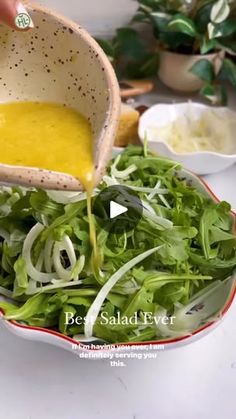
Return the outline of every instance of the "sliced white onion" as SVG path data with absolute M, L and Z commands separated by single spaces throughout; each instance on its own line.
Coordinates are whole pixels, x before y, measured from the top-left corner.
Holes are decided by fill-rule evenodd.
M 42 214 L 41 217 L 42 222 L 45 227 L 49 226 L 48 225 L 48 221 L 46 216 Z
M 111 172 L 113 176 L 119 179 L 125 179 L 129 177 L 130 175 L 131 174 L 137 170 L 137 169 L 136 165 L 133 164 L 126 169 L 122 171 L 118 171 L 117 169 L 113 168 L 113 170 Z
M 54 245 L 53 252 L 53 262 L 58 278 L 68 282 L 71 278 L 71 272 L 64 268 L 61 262 L 61 251 L 65 250 L 64 249 L 64 248 L 60 242 L 56 242 Z
M 54 267 L 59 278 L 64 279 L 62 280 L 67 281 L 71 280 L 72 272 L 76 264 L 76 257 L 74 249 L 73 244 L 69 237 L 67 235 L 63 238 L 62 242 L 57 242 L 54 244 L 53 253 L 53 261 Z M 62 264 L 61 261 L 61 251 L 65 250 L 67 254 L 71 265 L 70 269 L 65 269 Z
M 4 297 L 12 299 L 13 297 L 13 292 L 7 289 L 4 289 L 6 288 L 0 286 L 0 295 L 4 296 Z
M 75 203 L 80 202 L 86 200 L 87 200 L 87 193 L 85 192 L 86 193 L 81 193 L 79 194 L 73 198 L 71 198 L 69 203 Z M 97 195 L 100 191 L 96 188 L 97 189 L 94 189 L 92 194 L 91 197 L 93 197 Z
M 120 171 L 117 168 L 117 166 L 120 160 L 121 156 L 121 154 L 119 154 L 116 158 L 112 166 L 111 167 L 111 175 L 116 178 L 124 179 L 130 177 L 128 176 L 137 170 L 137 166 L 134 164 L 130 165 L 127 169 Z
M 136 280 L 133 278 L 132 277 L 130 281 L 133 283 L 135 289 L 136 287 L 136 289 L 140 288 L 137 284 Z
M 4 229 L 0 229 L 0 237 L 2 237 L 8 244 L 10 240 L 10 234 L 6 231 Z
M 4 192 L 6 192 L 11 195 L 12 193 L 12 188 L 7 186 L 2 185 L 4 186 L 2 186 L 1 184 L 1 190 Z
M 142 203 L 142 207 L 147 210 L 150 214 L 156 215 L 156 213 L 153 207 L 147 202 L 143 200 L 140 202 Z
M 74 281 L 79 279 L 79 276 L 82 271 L 83 271 L 85 264 L 85 256 L 83 255 L 81 255 L 78 261 L 77 261 L 72 273 L 72 279 L 74 279 Z
M 71 201 L 75 202 L 77 201 L 73 201 L 78 199 L 81 200 L 86 199 L 86 194 L 84 193 L 72 192 L 68 192 L 54 191 L 48 190 L 47 193 L 48 197 L 54 201 L 54 202 L 63 204 L 67 204 L 73 202 Z
M 171 209 L 171 207 L 165 197 L 161 195 L 158 195 L 163 204 L 169 209 Z
M 40 271 L 41 271 L 43 266 L 44 260 L 44 253 L 45 252 L 41 251 L 37 262 L 35 268 Z
M 161 185 L 161 181 L 159 180 L 158 180 L 153 191 L 147 196 L 148 201 L 149 200 L 153 199 L 156 193 L 156 189 L 159 189 Z
M 49 239 L 47 239 L 44 250 L 44 264 L 46 272 L 51 273 L 52 271 L 52 254 L 53 244 L 54 244 L 53 240 Z
M 52 191 L 47 191 L 47 195 L 48 195 L 50 199 L 57 203 L 65 204 L 75 203 L 83 201 L 87 199 L 87 193 L 85 192 L 70 192 Z M 92 196 L 94 196 L 98 194 L 99 190 L 97 189 L 96 188 L 93 192 Z
M 103 180 L 106 184 L 108 186 L 114 186 L 119 185 L 124 186 L 134 191 L 139 192 L 147 193 L 162 194 L 168 194 L 169 192 L 169 190 L 165 188 L 162 189 L 158 187 L 153 188 L 147 187 L 141 187 L 124 184 L 119 182 L 114 176 L 115 175 L 109 176 L 105 175 L 103 178 Z
M 58 283 L 51 285 L 44 286 L 35 288 L 36 289 L 29 288 L 27 289 L 26 294 L 27 295 L 33 295 L 35 294 L 53 290 L 56 289 L 65 288 L 80 285 L 83 283 L 81 280 L 77 280 L 79 281 L 75 281 L 67 282 L 57 281 Z
M 190 335 L 191 333 L 187 330 L 180 330 L 176 331 L 170 328 L 170 325 L 164 323 L 161 319 L 165 319 L 168 317 L 167 314 L 167 310 L 163 308 L 161 308 L 155 313 L 155 317 L 159 320 L 160 320 L 156 326 L 156 328 L 159 335 L 160 333 L 162 337 L 169 338 L 173 338 L 180 337 L 184 335 Z
M 9 205 L 5 204 L 3 205 L 1 205 L 1 214 L 5 214 L 3 215 L 6 216 L 10 213 L 11 209 L 11 207 Z
M 143 253 L 137 256 L 131 260 L 121 267 L 118 271 L 113 274 L 110 278 L 100 290 L 98 294 L 88 311 L 86 318 L 85 326 L 84 330 L 86 338 L 91 338 L 93 333 L 93 328 L 102 306 L 107 296 L 118 281 L 131 269 L 136 265 L 160 249 L 163 246 L 158 246 Z
M 36 291 L 37 294 L 37 282 L 31 279 L 30 278 L 27 289 L 27 293 L 30 292 L 30 293 L 34 293 Z
M 68 235 L 65 235 L 62 241 L 62 245 L 64 246 L 64 249 L 67 253 L 70 263 L 72 266 L 76 264 L 76 257 L 73 244 L 71 240 Z
M 112 186 L 119 185 L 119 183 L 114 177 L 108 176 L 105 175 L 103 178 L 103 180 L 109 188 L 109 186 Z
M 156 188 L 142 187 L 138 187 L 130 185 L 126 185 L 127 187 L 134 191 L 146 193 L 163 194 L 168 194 L 169 192 L 169 190 L 167 189 Z
M 124 295 L 128 295 L 133 294 L 138 290 L 141 288 L 136 282 L 134 278 L 132 278 L 123 285 L 122 284 L 119 288 L 119 293 L 121 289 Z
M 142 201 L 143 209 L 143 215 L 149 222 L 149 220 L 161 226 L 166 229 L 169 229 L 173 227 L 173 223 L 169 220 L 165 218 L 161 217 L 157 215 L 152 207 L 144 201 Z
M 44 229 L 44 228 L 43 224 L 37 223 L 30 231 L 26 237 L 23 246 L 22 255 L 25 260 L 27 273 L 29 276 L 31 278 L 38 282 L 45 283 L 47 283 L 57 276 L 56 273 L 43 273 L 35 268 L 33 265 L 31 258 L 31 252 L 33 245 L 35 241 Z

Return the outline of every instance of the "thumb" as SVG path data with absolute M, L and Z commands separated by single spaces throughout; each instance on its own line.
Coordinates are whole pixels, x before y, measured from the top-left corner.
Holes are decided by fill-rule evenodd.
M 18 0 L 0 0 L 0 21 L 15 29 L 25 29 L 24 25 L 23 27 L 20 26 L 18 27 L 15 22 L 16 16 L 22 13 L 27 14 L 28 14 L 23 4 Z M 32 20 L 30 18 L 30 22 L 29 27 L 30 28 L 34 27 Z

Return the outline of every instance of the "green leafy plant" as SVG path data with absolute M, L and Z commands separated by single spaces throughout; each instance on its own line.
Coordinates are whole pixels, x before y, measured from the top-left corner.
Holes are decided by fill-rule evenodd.
M 223 49 L 232 54 L 236 53 L 235 35 L 236 31 L 236 23 L 235 16 L 236 2 L 228 0 L 190 0 L 176 1 L 170 0 L 166 1 L 152 0 L 138 0 L 139 8 L 134 20 L 140 22 L 150 22 L 154 30 L 154 35 L 160 46 L 171 51 L 183 53 L 198 54 L 205 54 L 216 50 Z
M 201 90 L 201 94 L 208 98 L 213 104 L 226 104 L 227 100 L 227 95 L 224 86 L 223 87 L 220 80 L 227 80 L 236 88 L 236 66 L 228 56 L 236 55 L 236 45 L 235 41 L 236 27 L 236 20 L 235 16 L 236 2 L 228 0 L 202 0 L 198 1 L 194 0 L 177 1 L 139 0 L 139 9 L 137 14 L 134 19 L 135 21 L 152 23 L 155 38 L 158 40 L 159 49 L 167 49 L 170 51 L 186 54 L 200 54 L 204 57 L 196 62 L 190 71 L 205 82 Z M 224 51 L 226 55 L 226 59 L 222 53 L 222 66 L 220 72 L 217 73 L 213 63 L 203 56 L 213 52 Z
M 113 64 L 116 70 L 117 75 L 119 79 L 130 78 L 143 78 L 152 76 L 157 73 L 158 65 L 158 55 L 153 52 L 153 49 L 148 47 L 148 46 L 142 38 L 141 34 L 132 27 L 125 27 L 117 30 L 115 37 L 111 40 L 99 39 L 97 40 L 106 53 Z
M 232 58 L 236 53 L 236 0 L 138 0 L 138 10 L 131 23 L 131 27 L 119 29 L 115 38 L 110 41 L 99 40 L 101 45 L 112 59 L 113 63 L 118 70 L 118 75 L 124 77 L 146 77 L 156 74 L 158 61 L 158 51 L 165 50 L 183 54 L 193 54 L 202 55 L 202 59 L 196 62 L 190 71 L 205 82 L 200 92 L 215 104 L 227 102 L 227 95 L 224 87 L 221 82 L 226 80 L 236 87 L 236 66 Z M 135 23 L 143 23 L 151 25 L 156 42 L 156 47 L 152 48 L 146 46 L 140 31 L 132 29 Z M 215 67 L 207 58 L 207 54 L 221 51 L 222 65 L 220 71 L 216 71 Z M 121 61 L 126 64 L 120 67 Z

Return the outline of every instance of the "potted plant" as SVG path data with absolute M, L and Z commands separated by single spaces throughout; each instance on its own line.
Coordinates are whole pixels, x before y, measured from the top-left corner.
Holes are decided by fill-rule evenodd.
M 236 87 L 236 68 L 229 57 L 236 54 L 236 14 L 236 0 L 231 0 L 138 0 L 139 9 L 134 21 L 151 23 L 156 40 L 160 58 L 159 67 L 159 77 L 163 83 L 173 89 L 184 92 L 190 92 L 201 90 L 204 95 L 220 97 L 220 101 L 224 101 L 224 92 L 216 81 L 218 76 L 230 79 Z
M 138 10 L 129 27 L 118 29 L 116 36 L 111 41 L 99 40 L 100 44 L 111 58 L 120 78 L 129 77 L 136 78 L 149 77 L 158 71 L 159 77 L 166 85 L 173 89 L 184 92 L 190 92 L 199 91 L 214 104 L 227 104 L 227 94 L 222 80 L 227 80 L 236 88 L 236 66 L 234 62 L 236 54 L 236 0 L 138 0 Z M 150 24 L 155 38 L 154 48 L 150 42 L 145 43 L 145 38 L 136 23 Z

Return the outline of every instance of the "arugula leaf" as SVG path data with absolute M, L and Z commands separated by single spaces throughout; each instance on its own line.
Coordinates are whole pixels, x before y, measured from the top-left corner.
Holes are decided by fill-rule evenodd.
M 14 265 L 15 277 L 14 288 L 13 295 L 15 298 L 21 295 L 25 294 L 26 290 L 28 286 L 28 277 L 27 273 L 25 260 L 20 256 Z
M 28 300 L 26 302 L 22 307 L 16 308 L 14 309 L 16 310 L 10 310 L 9 315 L 7 311 L 5 317 L 8 320 L 20 320 L 22 321 L 30 319 L 30 318 L 39 313 L 43 313 L 46 306 L 46 304 L 48 300 L 48 296 L 47 296 L 43 294 L 39 294 L 32 297 Z
M 146 312 L 150 312 L 154 313 L 155 306 L 153 303 L 153 292 L 151 292 L 144 287 L 143 287 L 133 296 L 128 300 L 126 306 L 124 307 L 123 316 L 126 316 L 130 318 L 137 312 L 140 310 Z
M 59 331 L 63 334 L 67 334 L 68 324 L 66 323 L 68 314 L 67 316 L 66 312 L 67 313 L 71 313 L 72 316 L 75 316 L 76 314 L 76 309 L 74 306 L 68 304 L 68 303 L 64 305 L 62 310 L 61 311 L 59 318 L 59 323 L 58 328 L 59 326 Z

